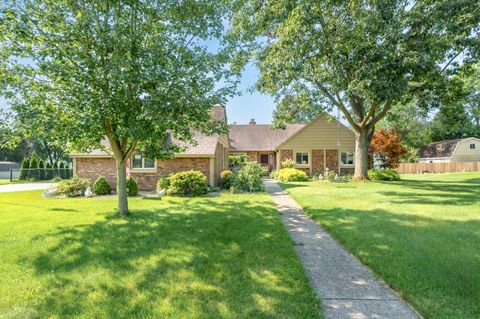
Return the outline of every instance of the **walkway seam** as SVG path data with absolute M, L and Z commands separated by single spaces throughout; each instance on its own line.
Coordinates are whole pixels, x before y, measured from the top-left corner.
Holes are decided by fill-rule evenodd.
M 295 250 L 309 278 L 310 283 L 321 300 L 325 319 L 341 319 L 345 318 L 352 319 L 380 318 L 391 319 L 418 319 L 422 317 L 382 280 L 374 275 L 372 271 L 351 254 L 325 231 L 320 225 L 304 214 L 303 209 L 282 189 L 278 183 L 272 180 L 264 180 L 265 187 L 277 207 L 284 225 L 293 241 Z

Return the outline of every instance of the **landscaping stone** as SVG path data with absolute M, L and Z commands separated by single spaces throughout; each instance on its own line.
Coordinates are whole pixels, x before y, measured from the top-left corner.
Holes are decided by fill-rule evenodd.
M 271 195 L 281 215 L 284 224 L 295 244 L 296 251 L 308 275 L 312 286 L 322 301 L 325 319 L 355 318 L 362 319 L 366 318 L 411 319 L 421 318 L 421 316 L 380 279 L 375 276 L 372 272 L 338 243 L 319 225 L 303 213 L 302 209 L 274 180 L 264 180 L 266 189 Z

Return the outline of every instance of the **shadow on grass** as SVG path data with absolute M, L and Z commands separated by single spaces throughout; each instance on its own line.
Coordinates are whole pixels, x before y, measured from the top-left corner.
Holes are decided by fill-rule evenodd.
M 420 311 L 432 318 L 480 318 L 480 220 L 461 221 L 455 220 L 439 220 L 427 218 L 416 215 L 396 214 L 384 209 L 347 209 L 338 207 L 330 209 L 318 209 L 306 206 L 305 210 L 353 253 L 373 269 L 396 289 L 403 292 L 406 298 Z
M 150 209 L 138 210 L 132 209 L 132 215 L 125 220 L 110 215 L 103 221 L 71 227 L 60 227 L 55 232 L 33 239 L 40 241 L 55 241 L 54 245 L 42 254 L 24 262 L 33 264 L 36 276 L 48 278 L 49 286 L 45 294 L 39 297 L 39 304 L 36 310 L 40 317 L 58 316 L 62 318 L 74 316 L 115 318 L 150 317 L 216 318 L 225 317 L 242 317 L 257 318 L 282 316 L 294 318 L 317 318 L 319 312 L 314 296 L 295 257 L 292 244 L 271 205 L 246 201 L 216 201 L 206 198 L 199 201 L 187 200 Z

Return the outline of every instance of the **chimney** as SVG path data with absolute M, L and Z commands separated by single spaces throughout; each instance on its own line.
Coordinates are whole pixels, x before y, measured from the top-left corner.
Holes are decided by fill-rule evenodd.
M 249 125 L 255 125 L 256 123 L 254 118 L 251 118 L 250 123 L 249 121 Z

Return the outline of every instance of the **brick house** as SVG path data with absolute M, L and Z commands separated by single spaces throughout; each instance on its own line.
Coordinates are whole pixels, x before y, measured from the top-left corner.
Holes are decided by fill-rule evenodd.
M 326 114 L 322 114 L 309 124 L 292 124 L 286 125 L 285 129 L 272 129 L 271 125 L 259 125 L 252 119 L 248 125 L 231 125 L 229 129 L 230 155 L 241 154 L 248 155 L 250 160 L 258 162 L 266 171 L 279 168 L 283 160 L 290 159 L 295 161 L 296 167 L 310 173 L 323 173 L 327 170 L 345 173 L 353 173 L 354 169 L 355 135 L 351 130 Z
M 194 169 L 202 172 L 206 175 L 210 185 L 218 185 L 221 171 L 228 168 L 228 155 L 244 154 L 261 165 L 266 172 L 280 168 L 281 162 L 288 158 L 295 161 L 296 167 L 310 173 L 324 173 L 327 169 L 332 171 L 353 173 L 354 166 L 355 136 L 352 131 L 327 115 L 323 114 L 308 124 L 288 124 L 285 129 L 272 129 L 271 125 L 259 125 L 253 120 L 247 125 L 230 125 L 228 134 L 208 136 L 201 134 L 195 134 L 196 145 L 185 145 L 185 151 L 168 160 L 154 160 L 143 157 L 140 151 L 136 152 L 130 161 L 130 175 L 138 181 L 140 190 L 155 190 L 157 180 L 161 177 L 177 172 Z M 104 150 L 95 150 L 89 153 L 76 153 L 70 154 L 73 160 L 74 173 L 79 176 L 93 180 L 102 175 L 108 179 L 113 187 L 116 183 L 116 166 L 112 153 Z M 217 120 L 226 121 L 225 107 L 215 106 L 212 110 L 212 117 Z M 105 140 L 105 150 L 110 146 Z

